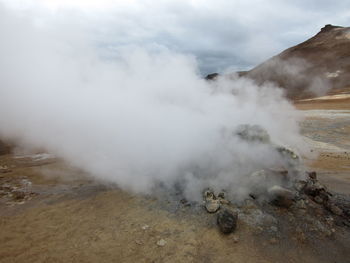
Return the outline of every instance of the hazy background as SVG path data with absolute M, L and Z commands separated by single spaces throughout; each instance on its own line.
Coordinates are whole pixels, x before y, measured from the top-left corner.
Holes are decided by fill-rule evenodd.
M 307 39 L 315 34 L 327 23 L 346 26 L 350 25 L 350 1 L 344 0 L 335 1 L 319 0 L 289 0 L 285 1 L 271 0 L 232 0 L 165 0 L 161 1 L 149 0 L 20 0 L 0 0 L 16 9 L 25 10 L 32 13 L 32 18 L 43 27 L 48 26 L 52 20 L 69 30 L 73 27 L 82 27 L 88 30 L 88 37 L 94 40 L 96 45 L 102 48 L 106 57 L 118 56 L 118 51 L 120 47 L 132 45 L 141 45 L 149 50 L 156 50 L 169 49 L 177 52 L 190 54 L 196 57 L 202 74 L 227 70 L 246 70 L 289 47 Z

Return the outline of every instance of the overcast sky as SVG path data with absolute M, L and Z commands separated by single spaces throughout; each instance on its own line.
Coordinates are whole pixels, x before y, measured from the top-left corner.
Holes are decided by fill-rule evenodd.
M 350 26 L 350 0 L 329 1 L 323 0 L 211 0 L 92 0 L 0 0 L 7 5 L 28 15 L 35 19 L 38 25 L 49 26 L 52 21 L 68 29 L 76 27 L 83 28 L 105 56 L 117 56 L 120 48 L 131 46 L 141 46 L 153 51 L 166 49 L 195 56 L 202 74 L 227 70 L 246 70 L 289 47 L 301 42 L 316 34 L 326 24 L 332 24 L 346 26 Z

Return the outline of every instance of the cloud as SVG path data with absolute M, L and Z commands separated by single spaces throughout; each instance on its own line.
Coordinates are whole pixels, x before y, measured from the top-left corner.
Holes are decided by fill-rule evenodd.
M 40 15 L 36 14 L 37 20 L 41 19 L 44 21 L 55 20 L 69 27 L 76 25 L 89 28 L 92 37 L 101 46 L 107 46 L 118 48 L 124 45 L 141 45 L 148 49 L 166 48 L 176 52 L 192 54 L 197 58 L 202 74 L 217 71 L 222 71 L 229 67 L 241 70 L 249 69 L 281 51 L 289 47 L 305 40 L 318 32 L 323 25 L 330 23 L 346 26 L 350 24 L 349 14 L 350 6 L 349 1 L 337 1 L 331 4 L 327 1 L 317 1 L 313 0 L 303 1 L 263 1 L 259 0 L 239 1 L 218 0 L 214 1 L 206 0 L 202 1 L 172 0 L 161 1 L 149 0 L 117 1 L 47 1 L 33 0 L 26 3 L 32 3 L 23 6 L 23 1 L 4 1 L 13 5 L 20 2 L 20 9 L 28 9 L 35 4 L 37 9 L 45 3 L 49 11 L 42 7 Z

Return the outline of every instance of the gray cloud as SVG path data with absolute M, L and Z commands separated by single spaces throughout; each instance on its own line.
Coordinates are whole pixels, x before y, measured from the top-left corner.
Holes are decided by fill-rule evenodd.
M 318 1 L 314 0 L 302 1 L 263 1 L 259 0 L 239 1 L 218 0 L 214 1 L 200 1 L 170 0 L 165 1 L 143 0 L 141 1 L 114 1 L 106 9 L 80 10 L 76 8 L 67 9 L 63 8 L 47 13 L 43 9 L 38 19 L 58 21 L 69 28 L 73 26 L 88 27 L 91 31 L 91 36 L 99 45 L 113 47 L 115 51 L 121 46 L 132 44 L 145 47 L 149 49 L 162 49 L 167 48 L 173 51 L 191 54 L 197 58 L 202 74 L 215 71 L 222 71 L 229 67 L 239 70 L 249 69 L 286 48 L 305 40 L 318 32 L 323 25 L 329 23 L 346 26 L 350 24 L 350 1 Z

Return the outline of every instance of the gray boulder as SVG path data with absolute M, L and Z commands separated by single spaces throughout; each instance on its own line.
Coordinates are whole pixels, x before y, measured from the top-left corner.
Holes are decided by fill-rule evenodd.
M 236 229 L 237 225 L 238 216 L 237 213 L 234 213 L 229 211 L 225 209 L 218 214 L 217 219 L 217 223 L 221 232 L 225 234 L 227 234 L 231 233 Z

